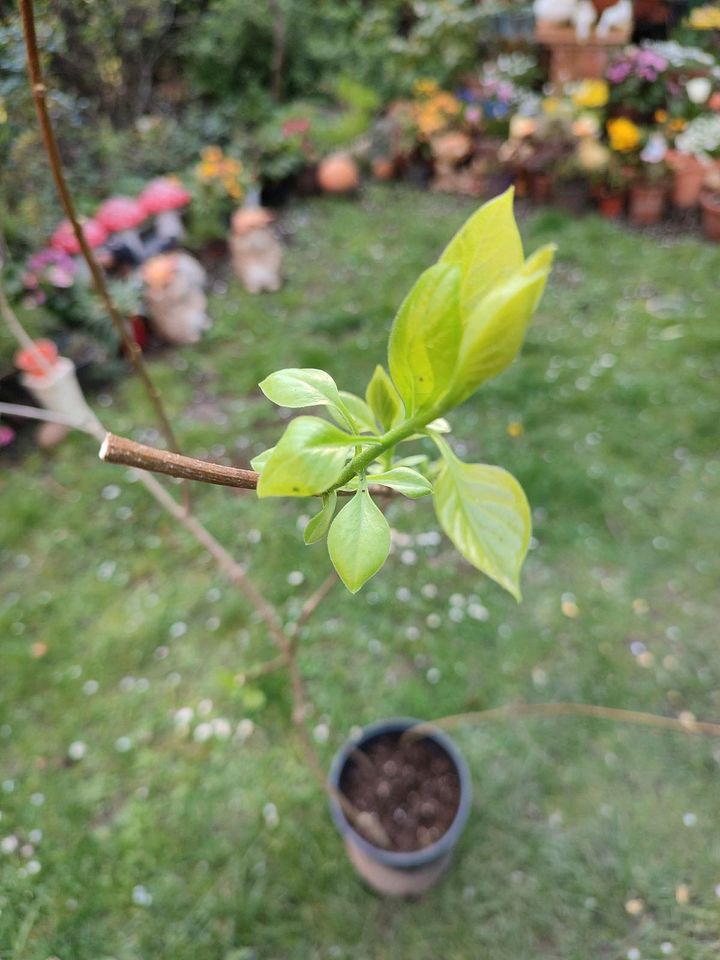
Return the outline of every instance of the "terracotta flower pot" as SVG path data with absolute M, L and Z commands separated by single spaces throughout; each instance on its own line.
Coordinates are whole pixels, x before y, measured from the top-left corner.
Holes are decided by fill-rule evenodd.
M 649 183 L 637 182 L 630 187 L 630 202 L 629 213 L 631 224 L 638 226 L 645 226 L 657 224 L 662 219 L 665 209 L 667 192 L 665 183 Z
M 715 242 L 720 242 L 720 195 L 707 191 L 701 192 L 700 201 L 702 213 L 703 230 L 706 238 Z
M 348 856 L 359 874 L 375 891 L 388 896 L 416 897 L 423 894 L 438 881 L 449 865 L 455 847 L 469 815 L 471 800 L 471 780 L 465 762 L 451 738 L 434 728 L 425 732 L 423 737 L 402 741 L 401 735 L 419 722 L 408 718 L 396 718 L 378 722 L 365 728 L 357 738 L 347 743 L 334 758 L 328 780 L 334 789 L 330 801 L 332 819 L 344 839 Z M 373 821 L 387 831 L 388 845 L 380 846 L 369 840 L 357 822 L 351 823 L 338 797 L 340 793 L 361 814 L 374 814 Z
M 549 174 L 540 172 L 532 174 L 531 185 L 531 197 L 534 202 L 541 204 L 549 203 L 552 197 L 553 191 L 553 181 Z
M 679 210 L 688 210 L 698 205 L 704 181 L 707 174 L 707 166 L 695 156 L 674 151 L 666 157 L 668 164 L 674 172 L 671 196 L 673 205 Z
M 597 204 L 600 215 L 607 219 L 615 220 L 621 218 L 624 212 L 626 197 L 624 192 L 613 192 L 609 190 L 600 190 L 596 195 Z
M 554 201 L 558 207 L 573 215 L 580 215 L 586 211 L 589 197 L 588 184 L 584 179 L 579 178 L 571 180 L 560 181 L 555 184 L 554 191 Z

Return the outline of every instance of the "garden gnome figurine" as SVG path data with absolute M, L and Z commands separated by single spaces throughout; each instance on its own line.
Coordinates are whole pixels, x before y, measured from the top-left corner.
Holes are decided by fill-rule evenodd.
M 202 333 L 212 325 L 206 313 L 207 301 L 205 291 L 206 273 L 198 261 L 185 251 L 177 250 L 172 252 L 159 254 L 146 261 L 142 268 L 142 276 L 146 285 L 145 298 L 149 320 L 154 331 L 165 341 L 174 344 L 190 344 L 199 341 Z
M 231 221 L 231 231 L 229 239 L 233 269 L 247 291 L 251 293 L 259 293 L 265 291 L 274 292 L 280 289 L 283 254 L 282 246 L 270 226 L 273 216 L 269 211 L 261 207 L 243 207 L 235 212 Z

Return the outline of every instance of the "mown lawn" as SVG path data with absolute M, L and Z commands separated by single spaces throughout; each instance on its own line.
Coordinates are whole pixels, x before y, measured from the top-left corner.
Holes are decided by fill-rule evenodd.
M 720 741 L 590 720 L 515 720 L 458 729 L 454 735 L 469 759 L 475 782 L 474 810 L 450 875 L 423 903 L 383 902 L 364 890 L 353 874 L 287 722 L 289 698 L 281 674 L 241 688 L 234 676 L 272 653 L 264 628 L 183 532 L 177 530 L 124 470 L 99 463 L 91 440 L 76 435 L 49 458 L 34 454 L 0 473 L 0 838 L 7 838 L 0 853 L 0 956 L 17 960 L 325 960 L 499 960 L 619 958 L 710 960 L 720 951 Z M 463 563 L 437 531 L 430 504 L 393 502 L 388 513 L 400 544 L 386 567 L 355 599 L 337 587 L 303 637 L 301 662 L 315 710 L 310 723 L 327 763 L 352 726 L 397 713 L 430 718 L 514 701 L 579 701 L 720 720 L 718 633 L 720 278 L 717 249 L 689 239 L 667 244 L 600 222 L 541 211 L 523 221 L 528 250 L 552 238 L 559 246 L 559 263 L 520 361 L 451 418 L 464 455 L 507 466 L 523 482 L 534 509 L 535 540 L 525 569 L 522 606 Z M 418 272 L 431 262 L 472 206 L 464 201 L 390 188 L 371 190 L 360 203 L 315 200 L 288 210 L 288 283 L 280 294 L 257 299 L 220 285 L 213 300 L 214 329 L 199 348 L 169 351 L 153 362 L 187 451 L 241 463 L 276 440 L 283 424 L 255 384 L 283 365 L 326 367 L 344 388 L 359 392 L 382 355 L 392 313 Z M 329 569 L 325 549 L 303 547 L 298 519 L 309 506 L 196 487 L 195 508 L 291 618 Z M 136 385 L 128 380 L 96 406 L 110 428 L 145 440 L 152 419 Z M 195 711 L 184 727 L 175 711 Z

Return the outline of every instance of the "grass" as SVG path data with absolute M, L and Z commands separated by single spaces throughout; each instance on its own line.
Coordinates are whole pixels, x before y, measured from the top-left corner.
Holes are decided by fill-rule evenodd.
M 192 960 L 398 960 L 658 958 L 673 950 L 684 960 L 716 958 L 720 947 L 720 835 L 716 816 L 720 745 L 710 740 L 587 720 L 503 721 L 454 732 L 475 776 L 473 812 L 451 873 L 421 904 L 378 900 L 358 884 L 288 726 L 284 678 L 272 675 L 248 690 L 234 676 L 272 653 L 268 639 L 251 611 L 123 470 L 98 463 L 91 441 L 77 435 L 49 458 L 36 453 L 0 474 L 0 757 L 0 837 L 17 836 L 23 849 L 0 854 L 0 957 L 16 960 Z M 720 285 L 715 248 L 690 240 L 662 244 L 593 218 L 578 221 L 547 211 L 523 222 L 528 250 L 551 238 L 559 244 L 559 263 L 520 361 L 451 418 L 466 457 L 505 465 L 524 483 L 534 509 L 535 537 L 524 575 L 521 606 L 463 563 L 446 542 L 417 535 L 438 530 L 430 505 L 393 502 L 388 516 L 403 541 L 382 574 L 354 599 L 336 588 L 306 632 L 301 660 L 315 712 L 311 722 L 327 763 L 352 726 L 397 713 L 429 718 L 511 702 L 573 700 L 712 719 L 720 715 L 717 609 L 720 471 L 717 438 Z M 152 363 L 188 451 L 242 462 L 277 439 L 282 424 L 255 384 L 281 365 L 326 367 L 344 388 L 360 391 L 383 352 L 390 318 L 403 294 L 469 212 L 470 202 L 390 188 L 372 190 L 358 204 L 318 200 L 289 210 L 287 284 L 280 294 L 253 299 L 231 285 L 212 300 L 216 326 L 198 348 L 170 351 Z M 297 521 L 308 504 L 259 501 L 223 490 L 195 489 L 196 508 L 290 617 L 329 570 L 324 547 L 304 548 Z M 97 407 L 110 428 L 143 439 L 150 416 L 136 384 L 127 380 Z M 196 739 L 197 724 L 228 720 L 232 730 L 248 718 L 256 725 L 248 739 Z M 195 709 L 188 734 L 174 719 L 182 706 Z M 87 753 L 74 761 L 67 751 L 79 741 Z

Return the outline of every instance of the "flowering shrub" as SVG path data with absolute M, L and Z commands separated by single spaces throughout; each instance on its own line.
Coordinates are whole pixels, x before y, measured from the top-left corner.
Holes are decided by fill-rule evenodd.
M 678 135 L 675 141 L 676 148 L 681 152 L 707 158 L 720 158 L 720 114 L 706 114 L 699 117 L 689 123 L 683 132 Z
M 627 154 L 637 150 L 642 141 L 642 133 L 639 127 L 633 122 L 626 118 L 621 117 L 607 121 L 607 128 L 608 136 L 611 149 L 618 153 Z
M 240 160 L 225 153 L 218 146 L 208 146 L 202 152 L 200 162 L 191 170 L 188 183 L 192 198 L 188 221 L 188 231 L 191 245 L 200 246 L 216 239 L 224 238 L 227 233 L 230 214 L 238 205 L 245 193 L 245 168 Z
M 670 63 L 664 56 L 647 45 L 646 47 L 629 47 L 609 64 L 605 75 L 609 85 L 609 103 L 613 106 L 633 110 L 642 115 L 650 115 L 665 103 L 668 91 L 667 84 L 667 73 Z
M 576 107 L 583 109 L 596 109 L 604 107 L 608 103 L 609 95 L 608 83 L 604 80 L 598 79 L 586 79 L 577 85 L 571 94 L 572 100 Z
M 712 4 L 707 5 L 693 9 L 688 20 L 688 24 L 692 29 L 701 30 L 716 30 L 720 29 L 720 7 Z

